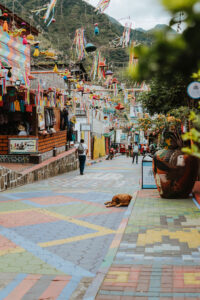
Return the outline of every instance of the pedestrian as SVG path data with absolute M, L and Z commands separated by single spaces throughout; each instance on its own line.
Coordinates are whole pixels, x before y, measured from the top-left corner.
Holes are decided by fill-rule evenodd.
M 144 143 L 143 150 L 143 156 L 145 156 L 147 151 L 147 147 Z
M 136 141 L 133 148 L 133 159 L 132 163 L 134 164 L 135 159 L 136 157 L 136 164 L 138 164 L 138 159 L 139 149 L 138 144 Z
M 132 154 L 132 147 L 133 149 L 132 144 L 132 142 L 128 147 L 129 153 L 130 158 Z
M 88 150 L 87 146 L 84 142 L 84 139 L 81 139 L 80 143 L 77 149 L 78 153 L 79 160 L 80 174 L 80 175 L 84 175 L 84 171 L 86 159 L 86 154 L 87 156 Z

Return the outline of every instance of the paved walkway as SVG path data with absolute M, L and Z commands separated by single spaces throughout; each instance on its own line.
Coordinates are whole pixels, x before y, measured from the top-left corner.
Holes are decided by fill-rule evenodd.
M 126 226 L 131 208 L 105 208 L 104 202 L 110 200 L 114 194 L 123 192 L 132 194 L 139 189 L 140 165 L 131 166 L 131 158 L 120 157 L 111 161 L 107 161 L 88 167 L 84 176 L 80 176 L 77 171 L 5 192 L 0 194 L 0 300 L 41 300 L 47 299 L 52 300 L 83 299 L 85 294 L 86 299 L 94 299 L 102 280 L 104 274 L 109 268 L 119 245 L 120 239 Z
M 139 192 L 132 211 L 125 233 L 121 242 L 114 260 L 101 286 L 96 300 L 131 300 L 135 299 L 140 300 L 184 300 L 195 300 L 200 299 L 200 211 L 194 204 L 192 199 L 182 200 L 168 200 L 160 198 L 157 191 L 144 190 Z

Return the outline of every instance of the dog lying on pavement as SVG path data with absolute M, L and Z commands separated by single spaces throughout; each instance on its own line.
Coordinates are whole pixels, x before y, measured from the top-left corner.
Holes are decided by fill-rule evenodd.
M 119 194 L 115 195 L 112 199 L 112 201 L 107 202 L 103 203 L 105 204 L 107 208 L 110 207 L 117 206 L 115 207 L 128 206 L 132 198 L 132 196 L 127 194 Z

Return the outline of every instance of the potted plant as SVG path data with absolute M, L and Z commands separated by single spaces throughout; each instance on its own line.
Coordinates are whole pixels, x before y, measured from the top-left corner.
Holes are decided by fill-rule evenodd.
M 166 122 L 162 137 L 163 137 L 163 142 L 164 148 L 156 152 L 153 159 L 153 170 L 156 183 L 159 193 L 162 198 L 170 198 L 174 199 L 181 198 L 187 198 L 191 192 L 197 177 L 198 169 L 198 163 L 196 158 L 183 153 L 181 149 L 185 146 L 181 137 L 181 120 L 176 118 L 172 116 L 166 116 Z

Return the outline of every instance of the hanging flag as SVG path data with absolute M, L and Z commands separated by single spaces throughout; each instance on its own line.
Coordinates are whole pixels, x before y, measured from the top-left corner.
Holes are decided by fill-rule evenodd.
M 53 11 L 53 16 L 51 20 L 48 24 L 49 26 L 50 24 L 54 18 L 54 12 L 55 6 L 57 2 L 57 0 L 51 0 L 51 1 L 48 6 L 45 16 L 43 17 L 45 21 L 45 24 L 49 18 L 52 11 Z
M 98 4 L 96 9 L 94 10 L 100 13 L 102 13 L 107 9 L 110 4 L 110 0 L 100 0 Z

